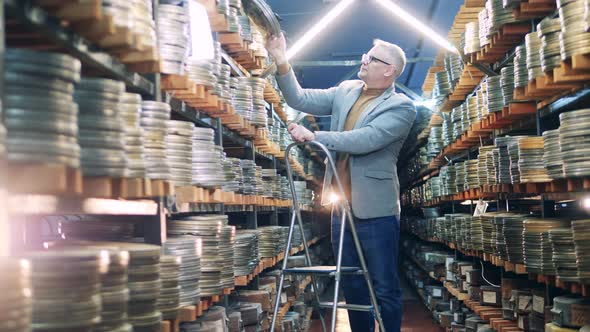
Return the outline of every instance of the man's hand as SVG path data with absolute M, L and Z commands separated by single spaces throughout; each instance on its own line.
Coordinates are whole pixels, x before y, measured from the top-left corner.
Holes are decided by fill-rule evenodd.
M 286 53 L 286 41 L 282 32 L 279 36 L 271 35 L 268 39 L 266 45 L 267 51 L 273 56 L 274 60 L 277 65 L 281 65 L 286 64 L 288 60 Z
M 288 127 L 288 130 L 292 137 L 294 141 L 299 142 L 314 141 L 315 137 L 314 133 L 308 130 L 308 129 L 301 125 L 299 125 L 295 123 L 291 123 Z

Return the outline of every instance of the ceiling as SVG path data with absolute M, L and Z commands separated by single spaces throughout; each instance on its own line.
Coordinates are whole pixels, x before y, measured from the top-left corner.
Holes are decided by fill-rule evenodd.
M 295 64 L 300 61 L 357 60 L 371 48 L 373 39 L 377 38 L 397 44 L 404 49 L 409 59 L 417 58 L 419 61 L 415 63 L 408 63 L 404 72 L 398 81 L 418 94 L 422 94 L 421 88 L 427 72 L 438 50 L 435 44 L 394 16 L 374 0 L 357 0 L 323 31 L 291 61 Z M 288 44 L 292 44 L 327 13 L 338 0 L 267 0 L 271 7 L 280 17 L 282 28 L 286 34 Z M 445 37 L 451 27 L 454 17 L 465 0 L 392 0 Z M 302 87 L 313 88 L 328 88 L 347 78 L 356 78 L 356 68 L 349 66 L 330 66 L 294 67 Z

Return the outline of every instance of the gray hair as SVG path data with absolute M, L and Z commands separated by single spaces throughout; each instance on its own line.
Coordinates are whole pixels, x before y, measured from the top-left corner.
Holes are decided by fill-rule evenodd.
M 379 39 L 375 39 L 373 43 L 374 46 L 381 46 L 385 48 L 393 62 L 392 64 L 395 65 L 396 69 L 398 70 L 396 78 L 400 76 L 403 72 L 405 68 L 406 64 L 406 55 L 402 48 L 395 44 L 384 41 Z

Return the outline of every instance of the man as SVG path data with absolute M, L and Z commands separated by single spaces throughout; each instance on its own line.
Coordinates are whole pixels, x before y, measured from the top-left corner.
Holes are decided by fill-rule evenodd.
M 416 115 L 415 107 L 408 97 L 394 92 L 394 83 L 404 70 L 406 59 L 403 50 L 396 45 L 379 40 L 375 41 L 370 51 L 362 56 L 362 65 L 357 76 L 362 80 L 349 80 L 329 89 L 301 89 L 287 60 L 285 37 L 272 35 L 267 42 L 267 48 L 278 66 L 277 81 L 288 105 L 297 110 L 315 115 L 331 115 L 330 131 L 320 131 L 312 132 L 300 125 L 290 124 L 288 129 L 294 140 L 301 142 L 314 140 L 323 144 L 336 154 L 337 171 L 342 181 L 347 197 L 351 203 L 357 231 L 372 279 L 386 332 L 400 331 L 401 319 L 401 295 L 397 267 L 399 232 L 399 187 L 396 165 L 399 152 L 411 128 Z M 362 276 L 342 276 L 342 286 L 347 303 L 369 305 L 370 301 L 366 282 Z M 374 331 L 374 317 L 368 312 L 348 311 L 352 332 Z M 350 234 L 347 230 L 344 238 L 342 266 L 361 266 Z M 333 209 L 332 222 L 332 242 L 334 250 L 338 248 L 340 221 L 337 209 Z M 327 168 L 324 183 L 323 196 L 329 195 L 333 177 L 332 172 Z

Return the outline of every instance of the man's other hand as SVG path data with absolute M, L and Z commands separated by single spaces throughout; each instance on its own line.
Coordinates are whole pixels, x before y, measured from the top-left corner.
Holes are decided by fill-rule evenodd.
M 288 127 L 288 130 L 292 137 L 294 141 L 299 142 L 313 141 L 315 138 L 315 134 L 303 126 L 294 123 L 290 123 Z

